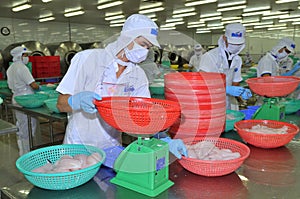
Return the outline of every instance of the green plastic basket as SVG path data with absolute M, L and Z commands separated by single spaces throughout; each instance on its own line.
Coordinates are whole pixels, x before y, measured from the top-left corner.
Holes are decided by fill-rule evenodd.
M 1 80 L 0 82 L 0 86 L 1 90 L 3 88 L 8 88 L 8 85 L 7 80 Z
M 234 116 L 235 119 L 229 120 L 230 119 L 226 119 L 225 133 L 226 132 L 234 129 L 234 125 L 236 121 L 237 122 L 244 119 L 245 118 L 245 114 L 242 112 L 234 110 L 226 110 L 226 115 L 230 115 L 229 114 Z
M 44 85 L 40 85 L 40 90 L 42 91 L 55 90 L 57 86 L 57 84 L 42 84 Z
M 44 103 L 45 100 L 48 99 L 48 95 L 44 94 L 36 93 L 34 94 L 32 94 L 22 95 L 14 97 L 15 101 L 20 105 L 23 107 L 28 108 L 36 108 L 41 107 Z
M 300 100 L 291 98 L 286 98 L 285 101 L 281 101 L 281 103 L 285 105 L 285 114 L 291 114 L 297 112 L 300 108 Z
M 154 83 L 149 86 L 149 88 L 151 95 L 164 95 L 164 83 L 162 82 L 158 83 Z
M 21 173 L 23 173 L 25 177 L 29 182 L 38 187 L 50 190 L 64 190 L 73 188 L 81 185 L 87 182 L 95 176 L 106 157 L 105 152 L 101 149 L 97 148 L 93 146 L 76 144 L 62 144 L 64 145 L 59 145 L 41 148 L 30 152 L 18 158 L 16 162 L 16 166 Z M 99 153 L 103 159 L 99 162 L 89 167 L 83 169 L 70 172 L 56 173 L 40 173 L 32 172 L 33 169 L 40 167 L 46 164 L 49 160 L 54 163 L 64 155 L 68 155 L 73 156 L 81 154 L 89 155 L 93 153 Z
M 49 98 L 58 98 L 59 94 L 57 91 L 53 90 L 44 90 L 46 91 L 42 91 L 36 92 L 40 94 L 44 94 L 48 95 Z
M 44 101 L 44 102 L 46 106 L 50 111 L 50 112 L 59 113 L 61 112 L 57 109 L 56 104 L 57 104 L 57 100 L 59 99 L 55 98 L 50 98 L 52 99 L 48 99 Z

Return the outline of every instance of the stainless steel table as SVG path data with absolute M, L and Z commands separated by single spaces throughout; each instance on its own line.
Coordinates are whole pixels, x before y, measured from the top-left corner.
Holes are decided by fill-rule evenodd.
M 14 125 L 8 122 L 1 119 L 0 120 L 0 135 L 4 134 L 13 133 L 17 132 L 18 130 L 18 128 Z
M 31 150 L 38 147 L 33 145 L 33 134 L 31 124 L 31 118 L 34 117 L 40 117 L 49 120 L 49 127 L 50 139 L 51 143 L 54 143 L 53 123 L 54 122 L 58 121 L 59 122 L 63 122 L 67 123 L 67 114 L 65 113 L 53 113 L 49 111 L 49 109 L 44 106 L 37 108 L 26 108 L 11 104 L 8 104 L 7 107 L 12 109 L 15 110 L 22 112 L 27 115 L 28 127 L 29 136 L 30 148 Z

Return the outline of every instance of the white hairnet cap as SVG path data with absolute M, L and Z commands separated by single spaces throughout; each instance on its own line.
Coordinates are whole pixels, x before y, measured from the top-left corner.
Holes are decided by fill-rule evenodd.
M 194 46 L 194 50 L 201 50 L 202 48 L 201 44 L 197 44 Z
M 294 53 L 295 48 L 296 46 L 294 41 L 288 38 L 281 38 L 283 39 L 279 40 L 278 45 L 279 46 L 282 48 L 285 47 L 290 51 L 292 52 L 290 53 Z
M 225 29 L 225 35 L 227 38 L 228 43 L 235 44 L 244 44 L 245 42 L 245 32 L 246 32 L 245 28 L 242 24 L 238 23 L 234 23 L 232 24 L 228 24 Z
M 32 53 L 31 51 L 27 50 L 27 48 L 20 46 L 13 48 L 10 52 L 10 54 L 14 57 L 21 56 L 25 53 Z
M 134 14 L 129 17 L 128 17 L 123 26 L 122 30 L 121 35 L 123 34 L 132 38 L 135 38 L 141 36 L 145 37 L 146 39 L 154 45 L 160 47 L 160 46 L 157 40 L 158 31 L 158 27 L 154 21 L 153 21 L 148 17 L 144 15 L 138 14 Z

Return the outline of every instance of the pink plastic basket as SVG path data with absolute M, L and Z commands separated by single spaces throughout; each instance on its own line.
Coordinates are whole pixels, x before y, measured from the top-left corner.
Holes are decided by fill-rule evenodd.
M 221 176 L 226 175 L 233 172 L 241 166 L 245 159 L 249 156 L 250 152 L 249 147 L 242 143 L 234 140 L 223 138 L 219 138 L 208 137 L 204 138 L 197 138 L 193 141 L 189 139 L 182 140 L 187 144 L 191 145 L 204 140 L 209 142 L 213 142 L 218 148 L 223 149 L 229 149 L 233 152 L 239 152 L 242 157 L 230 160 L 218 160 L 214 161 L 206 160 L 201 160 L 192 158 L 188 158 L 183 156 L 178 162 L 187 170 L 191 172 L 199 175 L 211 177 L 212 176 Z
M 298 132 L 299 128 L 295 125 L 289 123 L 272 120 L 241 120 L 243 121 L 236 122 L 234 125 L 237 130 L 238 133 L 243 140 L 248 143 L 257 147 L 266 148 L 275 148 L 283 146 L 290 142 Z M 250 132 L 245 129 L 249 129 L 258 124 L 266 126 L 270 128 L 283 128 L 281 127 L 286 126 L 288 127 L 287 134 L 267 134 L 251 132 Z
M 250 88 L 253 92 L 259 95 L 268 97 L 285 96 L 293 92 L 297 87 L 300 82 L 300 78 L 299 77 L 287 76 L 274 76 L 270 77 L 265 77 L 251 78 L 246 80 L 246 81 Z

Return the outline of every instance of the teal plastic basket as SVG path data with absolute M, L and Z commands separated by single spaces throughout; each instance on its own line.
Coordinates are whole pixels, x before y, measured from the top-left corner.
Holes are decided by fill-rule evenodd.
M 291 98 L 286 98 L 285 100 L 280 102 L 281 103 L 285 105 L 285 114 L 291 114 L 297 112 L 299 109 L 300 111 L 300 100 Z
M 40 90 L 42 91 L 55 90 L 57 86 L 57 84 L 42 84 L 44 85 L 40 85 Z
M 8 88 L 8 85 L 7 80 L 0 80 L 0 89 L 4 88 Z
M 73 188 L 81 185 L 87 182 L 95 176 L 106 157 L 105 152 L 101 149 L 97 148 L 93 146 L 77 144 L 62 144 L 64 145 L 59 145 L 41 148 L 30 152 L 18 158 L 16 162 L 16 166 L 19 171 L 24 174 L 25 178 L 31 183 L 36 186 L 44 189 L 53 190 L 64 190 Z M 79 170 L 69 172 L 57 173 L 40 173 L 32 172 L 32 170 L 42 166 L 46 164 L 49 160 L 54 163 L 64 155 L 68 155 L 73 156 L 81 154 L 89 155 L 93 153 L 99 153 L 103 159 L 99 162 L 89 167 Z
M 230 115 L 229 114 L 234 116 L 234 119 L 230 120 L 226 118 L 225 132 L 229 131 L 234 129 L 234 125 L 236 121 L 237 122 L 244 119 L 245 118 L 245 114 L 242 112 L 234 110 L 226 110 L 226 115 Z
M 44 94 L 48 95 L 49 98 L 58 98 L 59 94 L 57 91 L 53 90 L 44 90 L 46 91 L 42 91 L 36 92 L 40 94 Z
M 55 98 L 50 98 L 52 99 L 48 99 L 44 101 L 44 102 L 46 106 L 50 111 L 50 112 L 59 113 L 61 112 L 57 109 L 56 104 L 57 104 L 57 100 L 59 99 Z
M 49 96 L 45 94 L 35 93 L 36 94 L 32 94 L 22 95 L 14 97 L 15 101 L 20 105 L 23 107 L 28 108 L 37 108 L 42 106 L 43 105 L 45 100 L 48 99 Z
M 149 88 L 151 95 L 164 95 L 164 83 L 162 82 L 160 83 L 154 83 L 149 86 Z

